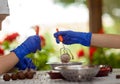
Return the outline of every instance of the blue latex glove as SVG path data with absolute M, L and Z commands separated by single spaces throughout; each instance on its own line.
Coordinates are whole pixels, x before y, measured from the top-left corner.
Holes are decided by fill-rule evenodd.
M 34 53 L 38 50 L 41 50 L 41 41 L 39 36 L 38 35 L 35 35 L 28 37 L 22 44 L 15 49 L 10 52 L 14 52 L 19 59 L 20 60 L 22 60 L 24 57 L 25 56 L 30 53 Z
M 15 67 L 19 69 L 20 70 L 25 70 L 27 68 L 36 69 L 36 66 L 35 66 L 30 58 L 25 58 L 25 57 L 17 63 Z
M 91 39 L 92 33 L 88 32 L 90 33 L 81 32 L 67 31 L 60 31 L 55 33 L 54 34 L 55 39 L 56 37 L 56 42 L 59 43 L 60 42 L 58 36 L 61 35 L 62 35 L 63 39 L 63 43 L 68 45 L 73 44 L 81 44 L 85 46 L 90 46 Z

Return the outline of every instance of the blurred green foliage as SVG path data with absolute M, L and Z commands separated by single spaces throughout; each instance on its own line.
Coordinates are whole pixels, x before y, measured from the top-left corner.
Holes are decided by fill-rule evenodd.
M 54 3 L 57 4 L 61 5 L 65 7 L 69 6 L 73 4 L 78 5 L 82 4 L 86 4 L 86 0 L 54 0 Z
M 113 67 L 114 68 L 120 68 L 120 52 L 116 52 L 116 50 L 115 49 L 103 48 L 97 48 L 97 49 L 93 56 L 93 64 L 102 65 L 102 64 L 105 65 L 109 65 Z
M 45 37 L 46 43 L 45 47 L 43 47 L 41 51 L 38 51 L 35 53 L 34 54 L 32 53 L 28 55 L 27 56 L 32 59 L 37 68 L 37 70 L 47 70 L 51 69 L 50 66 L 51 65 L 46 64 L 53 54 L 54 54 L 55 57 L 56 55 L 56 50 L 54 49 L 58 46 L 54 46 L 56 45 L 54 44 L 50 33 L 46 32 L 43 36 Z M 115 33 L 120 34 L 120 11 L 119 13 L 120 9 L 120 0 L 103 0 L 103 14 L 107 13 L 108 14 L 112 17 L 113 21 L 115 22 L 113 26 L 109 27 L 109 31 L 108 28 L 104 28 L 105 32 L 110 33 Z M 112 51 L 112 49 L 106 48 L 97 48 L 97 50 L 94 54 L 93 59 L 93 64 L 101 65 L 102 64 L 109 65 L 115 68 L 120 68 L 120 53 L 118 53 L 114 52 L 117 50 Z M 54 0 L 54 3 L 58 4 L 62 4 L 65 7 L 72 5 L 70 4 L 75 4 L 77 5 L 82 4 L 86 4 L 86 1 L 88 0 Z M 76 58 L 77 56 L 77 49 L 78 51 L 81 47 L 86 48 L 84 49 L 86 53 L 88 53 L 88 49 L 85 49 L 87 48 L 80 45 L 69 45 L 71 46 L 67 46 L 71 51 Z M 4 49 L 11 49 L 10 45 L 6 40 L 3 44 Z M 78 59 L 77 58 L 73 61 L 83 61 L 81 60 L 89 61 L 83 58 L 82 60 L 81 58 L 79 59 Z M 117 11 L 118 15 L 114 12 Z M 85 56 L 85 58 L 88 58 L 88 56 Z M 57 56 L 59 54 L 58 52 Z M 104 27 L 104 22 L 103 25 Z

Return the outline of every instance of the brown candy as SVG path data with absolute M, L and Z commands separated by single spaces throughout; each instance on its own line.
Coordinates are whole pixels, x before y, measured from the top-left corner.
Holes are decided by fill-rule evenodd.
M 27 69 L 27 71 L 33 73 L 33 75 L 36 74 L 36 71 L 32 69 Z
M 116 75 L 116 78 L 119 79 L 120 79 L 120 75 Z
M 24 75 L 23 71 L 19 71 L 21 72 L 17 72 L 17 76 L 19 80 L 20 78 L 21 80 L 25 79 L 25 73 Z
M 10 75 L 6 73 L 6 74 L 3 75 L 3 80 L 8 81 L 9 81 L 11 77 L 10 76 Z
M 98 77 L 108 76 L 109 72 L 109 70 L 105 67 L 101 67 L 97 75 L 95 76 Z
M 18 78 L 18 77 L 16 73 L 12 73 L 11 78 L 13 80 L 17 80 Z
M 112 66 L 108 66 L 107 68 L 108 68 L 110 72 L 114 71 L 112 70 Z
M 25 77 L 29 79 L 32 79 L 34 75 L 35 74 L 31 71 L 29 71 L 25 73 Z
M 48 73 L 51 79 L 64 79 L 64 77 L 60 74 L 62 73 L 58 72 L 51 71 L 49 72 Z
M 9 79 L 15 80 L 19 79 L 22 80 L 26 78 L 28 79 L 32 79 L 34 76 L 35 73 L 36 75 L 36 71 L 35 71 L 31 69 L 25 69 L 27 70 L 16 72 L 18 73 L 13 73 L 10 75 L 7 73 L 3 75 L 3 80 L 7 81 L 11 80 Z

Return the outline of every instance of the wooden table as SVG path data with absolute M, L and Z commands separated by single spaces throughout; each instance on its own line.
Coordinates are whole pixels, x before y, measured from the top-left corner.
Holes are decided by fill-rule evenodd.
M 94 80 L 85 82 L 71 82 L 60 79 L 50 79 L 49 74 L 48 76 L 47 71 L 37 71 L 37 72 L 33 79 L 18 80 L 13 80 L 15 81 L 9 80 L 11 81 L 5 81 L 2 79 L 2 75 L 1 74 L 0 80 L 0 84 L 120 84 L 120 79 L 116 79 L 116 75 L 119 74 L 120 74 L 120 69 L 113 69 L 113 72 L 108 75 L 110 76 L 102 77 L 95 77 Z

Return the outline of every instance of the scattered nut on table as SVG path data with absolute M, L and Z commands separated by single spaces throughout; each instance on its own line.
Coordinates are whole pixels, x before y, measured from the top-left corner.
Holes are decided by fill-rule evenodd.
M 9 74 L 7 73 L 3 74 L 3 80 L 8 81 L 10 81 L 10 79 L 15 80 L 20 79 L 18 80 L 31 79 L 33 78 L 35 73 L 37 73 L 33 70 L 31 69 L 27 69 L 23 71 L 17 71 L 19 72 Z

